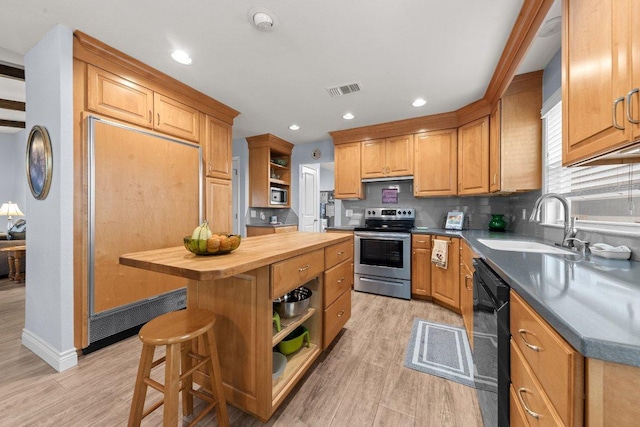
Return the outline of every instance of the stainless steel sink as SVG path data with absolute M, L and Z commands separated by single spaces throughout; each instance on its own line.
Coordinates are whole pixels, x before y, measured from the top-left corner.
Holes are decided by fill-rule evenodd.
M 478 239 L 479 242 L 488 247 L 495 250 L 507 251 L 540 253 L 563 254 L 563 255 L 575 253 L 567 249 L 531 241 L 521 240 L 486 239 Z

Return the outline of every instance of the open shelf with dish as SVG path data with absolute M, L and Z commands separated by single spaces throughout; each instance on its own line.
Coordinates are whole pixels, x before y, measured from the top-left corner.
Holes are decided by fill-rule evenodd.
M 281 331 L 277 332 L 275 326 L 275 322 L 273 328 L 273 335 L 272 346 L 274 347 L 299 326 L 303 324 L 306 320 L 312 317 L 315 313 L 316 309 L 312 307 L 309 307 L 306 312 L 301 315 L 295 317 L 289 318 L 280 318 Z

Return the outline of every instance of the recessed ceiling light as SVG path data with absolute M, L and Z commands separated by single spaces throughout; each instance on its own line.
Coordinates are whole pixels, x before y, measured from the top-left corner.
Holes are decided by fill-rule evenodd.
M 258 30 L 264 32 L 269 32 L 273 30 L 277 25 L 278 21 L 274 13 L 266 8 L 260 7 L 255 7 L 248 10 L 247 17 L 252 26 Z
M 347 120 L 351 120 L 355 117 L 352 113 L 348 112 L 349 113 L 345 113 L 342 117 L 343 117 L 343 119 Z
M 179 50 L 175 50 L 171 55 L 174 60 L 179 63 L 186 65 L 188 65 L 192 63 L 192 59 L 185 51 Z
M 413 101 L 412 106 L 416 107 L 420 107 L 426 105 L 427 101 L 425 99 L 421 98 L 417 98 L 417 99 Z
M 300 129 L 300 126 L 296 124 L 293 124 L 289 126 L 289 129 L 295 131 Z

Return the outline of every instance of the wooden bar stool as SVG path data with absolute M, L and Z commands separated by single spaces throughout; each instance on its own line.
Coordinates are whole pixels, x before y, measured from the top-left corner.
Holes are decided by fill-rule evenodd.
M 202 399 L 209 404 L 188 426 L 195 425 L 216 406 L 218 426 L 229 426 L 229 423 L 213 329 L 216 317 L 211 311 L 200 309 L 188 309 L 162 315 L 152 320 L 141 328 L 138 335 L 143 344 L 140 362 L 135 385 L 128 426 L 140 426 L 141 420 L 163 404 L 163 426 L 178 426 L 179 393 L 182 391 L 183 416 L 187 417 L 193 414 L 193 395 Z M 193 373 L 204 365 L 209 381 L 199 390 L 193 390 Z M 163 393 L 164 397 L 152 405 L 145 411 L 145 402 L 148 385 Z M 150 378 L 151 369 L 165 362 L 165 380 L 164 385 Z M 166 356 L 153 361 L 156 346 L 166 346 Z M 200 336 L 204 346 L 197 353 L 193 351 Z

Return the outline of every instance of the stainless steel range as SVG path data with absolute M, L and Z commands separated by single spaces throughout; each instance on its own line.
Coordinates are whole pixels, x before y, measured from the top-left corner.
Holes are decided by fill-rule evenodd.
M 354 290 L 399 298 L 411 299 L 411 231 L 415 222 L 415 208 L 366 208 L 365 213 L 365 226 L 356 228 L 354 234 L 355 251 L 354 280 Z

